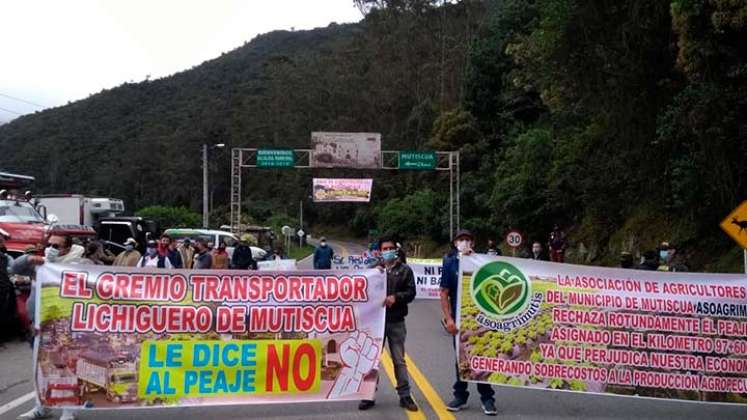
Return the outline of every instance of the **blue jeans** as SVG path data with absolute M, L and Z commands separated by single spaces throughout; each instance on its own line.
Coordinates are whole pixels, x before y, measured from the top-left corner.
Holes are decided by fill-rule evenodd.
M 466 402 L 469 398 L 468 383 L 460 379 L 459 362 L 457 358 L 456 363 L 456 381 L 453 386 L 453 394 L 456 399 Z M 482 402 L 490 401 L 494 402 L 494 397 L 495 393 L 491 385 L 483 383 L 477 383 L 477 389 Z M 453 339 L 454 348 L 456 353 L 456 336 Z

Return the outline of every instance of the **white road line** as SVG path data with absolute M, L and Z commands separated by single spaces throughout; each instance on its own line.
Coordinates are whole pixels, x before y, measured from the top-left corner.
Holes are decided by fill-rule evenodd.
M 1 415 L 14 409 L 33 399 L 35 395 L 34 391 L 27 394 L 23 395 L 8 403 L 0 407 L 0 415 Z

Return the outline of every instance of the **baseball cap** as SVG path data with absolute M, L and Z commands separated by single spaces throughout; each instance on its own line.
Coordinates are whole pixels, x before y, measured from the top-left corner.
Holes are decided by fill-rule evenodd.
M 133 246 L 137 244 L 136 240 L 134 238 L 130 237 L 124 242 L 125 245 L 132 244 Z
M 459 229 L 454 237 L 454 239 L 457 239 L 461 237 L 465 236 L 472 240 L 474 240 L 474 237 L 472 233 L 468 230 L 464 229 Z
M 325 236 L 322 236 L 320 239 L 320 241 L 325 241 L 327 240 Z

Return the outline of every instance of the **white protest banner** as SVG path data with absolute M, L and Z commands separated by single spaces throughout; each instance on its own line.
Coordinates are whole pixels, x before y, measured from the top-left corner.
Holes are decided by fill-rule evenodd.
M 438 259 L 424 259 L 408 258 L 407 263 L 411 268 L 414 274 L 417 291 L 416 299 L 440 299 L 440 287 L 442 268 L 442 260 Z
M 291 271 L 297 269 L 297 261 L 294 259 L 282 259 L 280 260 L 274 260 L 260 261 L 257 263 L 259 271 Z
M 504 257 L 476 255 L 461 258 L 458 318 L 459 329 L 458 344 L 460 376 L 469 381 L 536 388 L 701 401 L 747 403 L 747 274 L 675 273 L 573 265 Z

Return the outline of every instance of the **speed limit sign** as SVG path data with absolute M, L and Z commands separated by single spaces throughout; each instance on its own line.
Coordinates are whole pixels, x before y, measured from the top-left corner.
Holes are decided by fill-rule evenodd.
M 520 232 L 519 232 L 515 230 L 510 230 L 512 231 L 509 231 L 506 237 L 506 242 L 509 246 L 513 248 L 517 248 L 520 247 L 523 242 L 523 238 Z

